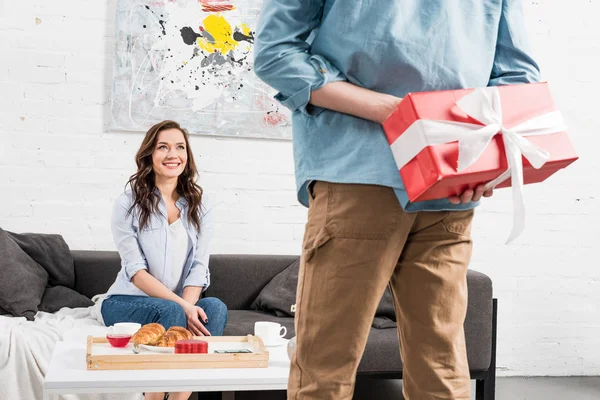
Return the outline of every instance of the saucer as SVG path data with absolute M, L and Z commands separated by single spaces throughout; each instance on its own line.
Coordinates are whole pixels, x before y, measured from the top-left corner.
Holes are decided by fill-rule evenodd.
M 161 347 L 148 345 L 140 344 L 139 347 L 146 350 L 157 353 L 167 353 L 167 354 L 171 353 L 175 353 L 175 348 L 173 347 Z
M 288 343 L 289 339 L 281 338 L 273 342 L 265 343 L 264 342 L 265 347 L 277 347 L 285 345 Z

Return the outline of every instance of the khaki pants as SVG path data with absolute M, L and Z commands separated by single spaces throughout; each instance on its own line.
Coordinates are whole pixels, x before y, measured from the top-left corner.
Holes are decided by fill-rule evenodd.
M 393 294 L 398 324 L 399 343 L 403 365 L 403 392 L 407 400 L 469 399 L 470 381 L 463 326 L 466 314 L 467 300 L 466 272 L 471 255 L 470 229 L 473 211 L 407 213 L 403 211 L 392 189 L 380 186 L 317 182 L 312 189 L 299 276 L 296 315 L 297 351 L 292 359 L 287 400 L 326 399 L 337 400 L 352 399 L 357 368 L 363 353 L 377 307 L 388 284 Z

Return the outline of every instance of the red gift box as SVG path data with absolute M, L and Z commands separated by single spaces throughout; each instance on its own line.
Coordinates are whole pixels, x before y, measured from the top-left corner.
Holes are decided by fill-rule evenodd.
M 426 146 L 399 169 L 410 201 L 414 202 L 444 198 L 461 193 L 465 190 L 492 181 L 507 171 L 509 167 L 505 151 L 505 145 L 502 135 L 495 134 L 478 159 L 468 168 L 458 172 L 459 144 L 456 140 L 432 145 L 428 145 L 421 136 L 427 129 L 426 125 L 417 126 L 420 121 L 445 121 L 468 125 L 478 125 L 482 128 L 486 124 L 466 113 L 457 103 L 466 96 L 473 93 L 474 89 L 410 93 L 402 101 L 392 115 L 383 123 L 384 131 L 396 157 L 404 152 L 409 142 L 421 142 Z M 503 86 L 493 88 L 477 89 L 485 91 L 498 90 L 501 106 L 501 125 L 508 130 L 520 124 L 552 112 L 556 115 L 556 108 L 546 83 L 534 83 Z M 546 133 L 530 136 L 526 133 L 521 135 L 528 141 L 547 152 L 547 159 L 539 169 L 533 167 L 530 161 L 523 157 L 522 162 L 524 185 L 543 181 L 578 158 L 565 128 L 553 133 Z M 512 186 L 509 178 L 495 186 L 496 188 Z M 401 139 L 404 134 L 415 138 L 405 137 Z M 400 138 L 404 143 L 396 142 Z M 482 104 L 483 109 L 488 105 Z

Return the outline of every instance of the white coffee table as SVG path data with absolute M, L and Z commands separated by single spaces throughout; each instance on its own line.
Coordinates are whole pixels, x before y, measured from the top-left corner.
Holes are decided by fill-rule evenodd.
M 236 391 L 286 390 L 290 366 L 286 345 L 268 348 L 270 353 L 269 366 L 265 368 L 205 369 L 136 370 L 115 370 L 91 371 L 86 369 L 86 342 L 58 342 L 53 352 L 43 388 L 44 400 L 50 400 L 54 395 L 63 394 L 106 393 L 176 392 L 185 391 L 199 392 L 216 391 L 224 392 L 222 397 L 229 400 L 234 399 Z

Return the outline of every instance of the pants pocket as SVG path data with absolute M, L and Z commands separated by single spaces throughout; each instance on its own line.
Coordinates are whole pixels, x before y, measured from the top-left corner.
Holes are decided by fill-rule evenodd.
M 471 235 L 472 222 L 474 214 L 474 209 L 463 211 L 451 211 L 442 219 L 441 223 L 444 227 L 447 232 L 466 237 L 470 237 Z
M 305 262 L 308 262 L 312 258 L 316 251 L 327 243 L 332 237 L 325 227 L 322 228 L 313 233 L 306 230 L 302 253 Z

